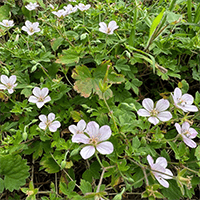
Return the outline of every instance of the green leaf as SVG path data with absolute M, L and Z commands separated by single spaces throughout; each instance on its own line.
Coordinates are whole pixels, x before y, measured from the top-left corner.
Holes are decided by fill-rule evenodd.
M 89 68 L 83 65 L 84 66 L 75 66 L 77 67 L 73 70 L 72 77 L 72 78 L 76 79 L 75 83 L 74 84 L 74 89 L 84 97 L 87 98 L 93 93 L 94 93 L 98 94 L 101 99 L 103 98 L 103 94 L 100 89 L 99 83 L 102 82 L 102 81 L 106 75 L 107 71 L 107 64 L 104 63 L 95 69 L 93 69 L 94 72 L 90 71 Z M 107 84 L 121 83 L 121 82 L 125 80 L 123 76 L 119 74 L 116 74 L 116 73 L 113 69 L 109 68 L 109 71 L 107 77 Z M 111 97 L 112 97 L 112 92 L 109 87 L 104 94 L 106 98 L 107 99 Z
M 167 19 L 168 23 L 172 23 L 179 20 L 180 17 L 181 19 L 181 15 L 180 14 L 176 14 L 173 12 L 167 11 Z
M 200 161 L 200 146 L 198 146 L 195 151 L 195 155 L 198 161 Z M 197 163 L 200 167 L 200 162 L 198 162 Z
M 156 30 L 156 29 L 160 22 L 163 16 L 165 10 L 163 7 L 163 9 L 159 14 L 154 20 L 152 23 L 151 27 L 150 28 L 149 35 L 149 39 L 147 43 L 147 47 L 149 45 L 149 41 L 150 42 L 152 37 Z
M 40 164 L 44 167 L 46 172 L 51 173 L 55 173 L 59 172 L 60 168 L 59 166 L 52 157 L 46 154 L 42 157 L 42 158 L 40 162 Z
M 62 53 L 56 61 L 56 63 L 66 64 L 77 63 L 79 62 L 79 56 L 80 54 L 76 51 L 72 49 L 67 49 L 69 50 L 63 50 L 63 51 Z
M 83 194 L 85 194 L 91 192 L 92 192 L 92 187 L 90 182 L 89 184 L 89 182 L 82 179 L 81 178 L 80 188 Z
M 62 43 L 64 39 L 61 37 L 57 38 L 53 38 L 51 41 L 51 46 L 54 52 L 55 51 L 56 51 Z
M 4 185 L 5 189 L 7 189 L 12 192 L 13 190 L 17 190 L 26 183 L 26 178 L 28 178 L 29 174 L 29 166 L 26 165 L 26 160 L 22 159 L 20 155 L 0 155 L 0 164 L 1 162 L 0 169 L 0 175 L 4 177 Z M 1 184 L 3 184 L 2 179 L 1 180 Z
M 0 193 L 3 193 L 4 189 L 4 180 L 0 178 Z
M 0 21 L 1 21 L 5 19 L 9 19 L 9 17 L 10 7 L 7 5 L 2 5 L 4 6 L 0 6 Z
M 196 104 L 199 104 L 200 102 L 200 93 L 197 91 L 195 94 L 195 100 L 194 100 Z
M 137 136 L 133 138 L 132 141 L 132 146 L 134 149 L 138 149 L 140 147 L 141 143 Z

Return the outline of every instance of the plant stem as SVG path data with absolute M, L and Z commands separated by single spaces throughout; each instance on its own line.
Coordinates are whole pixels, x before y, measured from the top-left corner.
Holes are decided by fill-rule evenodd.
M 102 168 L 103 170 L 104 168 L 104 167 L 96 151 L 95 154 L 95 155 L 99 163 Z

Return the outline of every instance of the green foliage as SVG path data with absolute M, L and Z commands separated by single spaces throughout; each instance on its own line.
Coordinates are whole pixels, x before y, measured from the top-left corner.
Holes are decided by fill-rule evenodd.
M 26 183 L 26 178 L 28 178 L 29 174 L 29 166 L 27 166 L 26 161 L 27 160 L 22 159 L 20 155 L 0 155 L 0 164 L 1 162 L 0 169 L 0 174 L 3 179 L 0 179 L 1 189 L 1 193 L 4 189 L 4 188 L 9 190 L 12 192 L 13 190 L 17 190 Z
M 97 200 L 98 198 L 119 200 L 138 190 L 142 198 L 155 199 L 173 199 L 192 198 L 199 183 L 200 150 L 199 146 L 199 112 L 200 95 L 199 91 L 200 71 L 199 59 L 200 41 L 200 2 L 188 0 L 156 1 L 115 1 L 111 0 L 103 1 L 94 1 L 89 9 L 84 11 L 79 10 L 64 17 L 58 17 L 51 12 L 64 9 L 69 2 L 59 1 L 25 0 L 21 1 L 7 0 L 0 7 L 0 22 L 5 19 L 14 20 L 15 25 L 11 27 L 0 26 L 0 75 L 16 75 L 16 86 L 11 94 L 4 87 L 0 77 L 0 99 L 0 193 L 5 194 L 10 199 L 20 199 L 23 192 L 27 199 L 57 200 L 66 199 L 78 200 L 83 199 Z M 95 121 L 101 127 L 105 125 L 110 126 L 112 134 L 108 141 L 114 145 L 114 151 L 110 154 L 97 154 L 86 160 L 81 157 L 83 147 L 88 146 L 87 142 L 79 143 L 72 142 L 72 136 L 76 133 L 71 133 L 70 125 L 76 125 L 82 118 L 86 122 Z M 138 110 L 143 109 L 145 98 L 150 98 L 155 102 L 163 98 L 168 100 L 170 105 L 167 110 L 172 114 L 172 118 L 167 121 L 159 120 L 159 124 L 150 123 L 149 115 L 156 115 L 157 107 L 145 117 L 139 116 Z M 173 180 L 167 180 L 170 188 L 166 188 L 157 181 L 147 160 L 148 154 L 155 160 L 159 157 L 164 157 L 167 161 L 167 168 L 173 172 Z M 198 108 L 198 112 L 184 112 L 175 104 L 171 95 L 176 87 L 180 88 L 183 94 L 188 93 L 194 97 L 194 105 Z M 198 147 L 191 148 L 187 145 L 174 126 L 175 122 L 181 124 L 188 122 L 198 133 L 193 140 Z M 35 87 L 48 88 L 51 100 L 39 109 L 35 103 L 30 103 L 29 99 Z M 59 121 L 61 125 L 54 133 L 49 130 L 51 120 L 41 125 L 41 115 L 49 116 L 49 113 L 55 113 L 55 121 Z M 99 23 L 104 21 L 107 25 L 112 20 L 116 21 L 118 27 L 113 34 L 106 34 L 99 31 Z M 39 23 L 40 31 L 29 36 L 22 28 L 26 20 Z M 25 6 L 30 2 L 40 4 L 35 10 L 29 11 Z M 42 182 L 45 186 L 35 184 L 41 180 L 38 175 L 42 175 Z M 78 2 L 70 2 L 75 7 Z M 91 142 L 97 139 L 96 137 L 89 140 Z M 83 1 L 85 5 L 90 1 Z M 40 127 L 47 126 L 45 130 Z M 53 4 L 54 8 L 48 4 Z

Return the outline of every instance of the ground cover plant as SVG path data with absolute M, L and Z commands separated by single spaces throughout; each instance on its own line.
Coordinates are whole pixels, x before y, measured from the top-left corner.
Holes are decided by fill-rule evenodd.
M 200 3 L 196 0 L 159 0 L 155 1 L 121 0 L 92 1 L 82 0 L 55 1 L 29 0 L 16 1 L 12 0 L 5 0 L 0 3 L 0 139 L 0 199 L 30 199 L 55 200 L 68 199 L 73 200 L 86 199 L 90 200 L 123 199 L 167 199 L 171 200 L 186 199 L 199 199 L 200 153 L 199 139 L 200 135 L 200 35 Z

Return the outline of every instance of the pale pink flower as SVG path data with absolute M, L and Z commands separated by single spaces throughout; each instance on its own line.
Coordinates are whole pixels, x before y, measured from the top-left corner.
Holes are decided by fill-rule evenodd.
M 67 14 L 69 14 L 73 13 L 77 11 L 77 7 L 76 6 L 74 7 L 70 4 L 66 5 L 68 6 L 64 6 L 64 10 L 65 10 Z
M 2 22 L 0 22 L 0 26 L 1 25 L 5 27 L 13 27 L 14 25 L 14 21 L 12 20 L 2 20 Z
M 2 84 L 0 84 L 0 89 L 6 90 L 7 89 L 9 94 L 11 94 L 15 91 L 12 89 L 17 86 L 17 82 L 15 85 L 16 80 L 16 76 L 14 75 L 10 76 L 10 78 L 9 78 L 5 75 L 1 75 L 1 78 L 0 79 Z
M 64 18 L 67 14 L 67 11 L 63 9 L 56 11 L 52 11 L 53 14 L 60 18 L 61 17 L 63 16 Z
M 37 87 L 36 86 L 33 90 L 33 94 L 36 96 L 30 96 L 28 100 L 28 101 L 32 103 L 36 103 L 37 107 L 40 108 L 43 106 L 44 106 L 44 104 L 50 101 L 51 101 L 51 100 L 50 96 L 47 96 L 49 91 L 48 88 L 45 88 L 41 89 Z
M 54 121 L 55 117 L 55 114 L 54 113 L 50 113 L 48 116 L 47 118 L 44 114 L 43 116 L 43 114 L 39 116 L 39 118 L 41 121 L 39 125 L 39 126 L 42 130 L 46 130 L 48 127 L 50 132 L 55 132 L 61 125 L 59 121 Z
M 169 108 L 169 101 L 164 99 L 160 99 L 156 104 L 155 109 L 154 106 L 154 101 L 149 98 L 145 98 L 142 102 L 142 104 L 145 109 L 139 109 L 137 112 L 138 115 L 140 116 L 149 117 L 148 120 L 150 122 L 155 125 L 159 123 L 159 119 L 161 121 L 167 121 L 171 119 L 172 118 L 172 114 L 168 111 L 164 111 Z
M 36 3 L 33 3 L 31 2 L 25 6 L 29 11 L 30 11 L 34 10 L 38 7 L 40 6 Z
M 193 104 L 194 99 L 192 95 L 185 93 L 187 94 L 182 95 L 182 91 L 178 88 L 175 88 L 174 92 L 174 96 L 172 93 L 172 96 L 174 101 L 174 105 L 178 108 L 182 109 L 185 112 L 197 112 L 198 110 L 199 109 L 195 106 L 190 104 Z
M 166 169 L 167 165 L 167 160 L 163 157 L 161 157 L 157 158 L 155 165 L 154 162 L 153 158 L 149 155 L 148 154 L 147 159 L 149 164 L 151 168 L 153 174 L 158 181 L 163 187 L 167 188 L 169 187 L 169 183 L 164 179 L 172 179 L 173 177 L 173 176 L 172 172 L 168 169 Z
M 84 134 L 84 132 L 86 128 L 86 123 L 83 119 L 81 120 L 77 123 L 77 127 L 76 125 L 70 125 L 68 128 L 71 133 L 73 133 L 72 140 L 72 142 L 76 142 L 76 138 L 73 138 L 78 134 Z
M 31 23 L 28 19 L 25 23 L 26 26 L 23 26 L 22 29 L 23 30 L 29 34 L 27 35 L 32 35 L 37 32 L 41 31 L 39 27 L 38 29 L 39 23 L 38 22 L 32 23 Z
M 107 27 L 106 23 L 102 22 L 99 23 L 100 29 L 99 27 L 99 31 L 109 35 L 113 34 L 114 30 L 118 28 L 119 26 L 118 27 L 115 21 L 110 21 Z
M 82 11 L 88 10 L 91 6 L 90 4 L 85 5 L 81 3 L 77 4 L 79 5 L 76 5 L 77 8 Z
M 80 153 L 83 159 L 87 159 L 91 157 L 95 152 L 96 150 L 102 154 L 104 155 L 106 154 L 110 154 L 113 152 L 114 148 L 112 143 L 108 141 L 104 141 L 108 139 L 109 139 L 112 133 L 110 127 L 107 125 L 105 125 L 100 128 L 99 129 L 99 125 L 96 122 L 92 121 L 88 123 L 85 131 L 87 134 L 88 135 L 82 134 L 76 134 L 78 135 L 74 136 L 74 140 L 78 143 L 80 142 L 86 144 L 85 148 L 84 146 Z
M 175 125 L 176 129 L 183 139 L 184 143 L 189 146 L 189 147 L 194 148 L 197 146 L 195 142 L 192 139 L 196 137 L 198 133 L 194 128 L 190 128 L 190 124 L 188 122 L 184 122 L 182 125 L 182 127 L 177 123 L 175 123 Z

